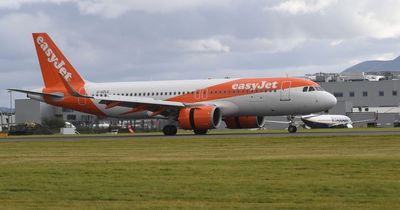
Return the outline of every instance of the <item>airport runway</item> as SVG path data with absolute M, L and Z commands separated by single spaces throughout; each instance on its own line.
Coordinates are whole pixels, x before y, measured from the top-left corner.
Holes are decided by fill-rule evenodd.
M 379 131 L 375 130 L 371 131 L 350 131 L 346 130 L 342 131 L 326 132 L 299 132 L 291 134 L 289 133 L 273 133 L 275 132 L 268 133 L 267 131 L 264 133 L 251 133 L 247 132 L 239 133 L 215 133 L 204 135 L 183 134 L 179 134 L 175 136 L 165 136 L 160 133 L 160 135 L 147 135 L 143 134 L 131 135 L 132 136 L 126 135 L 71 135 L 59 136 L 61 135 L 53 136 L 52 135 L 46 136 L 20 136 L 13 136 L 4 138 L 0 138 L 0 142 L 9 142 L 32 141 L 43 141 L 66 140 L 124 140 L 145 139 L 166 138 L 164 139 L 175 138 L 216 138 L 243 137 L 283 137 L 322 136 L 370 136 L 393 135 L 399 135 L 400 139 L 400 129 L 397 131 L 389 131 L 385 130 Z

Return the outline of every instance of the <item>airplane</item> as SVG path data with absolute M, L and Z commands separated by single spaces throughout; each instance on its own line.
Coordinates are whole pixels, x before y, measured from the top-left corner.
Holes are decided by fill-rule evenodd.
M 165 135 L 176 135 L 178 127 L 185 130 L 193 130 L 196 135 L 205 135 L 208 130 L 218 128 L 223 119 L 229 129 L 252 128 L 264 127 L 265 116 L 285 115 L 290 116 L 313 113 L 327 110 L 336 105 L 337 100 L 333 95 L 325 91 L 316 83 L 306 79 L 289 77 L 261 78 L 217 79 L 160 81 L 151 81 L 96 83 L 87 81 L 82 78 L 56 45 L 47 33 L 32 33 L 44 83 L 43 88 L 33 90 L 13 89 L 8 90 L 25 93 L 29 98 L 50 104 L 103 117 L 107 117 L 131 119 L 160 118 L 166 119 L 168 123 L 162 130 Z M 293 120 L 289 125 L 288 132 L 297 132 Z
M 353 124 L 355 123 L 368 122 L 375 122 L 377 119 L 377 114 L 375 118 L 376 119 L 369 119 L 356 121 L 352 121 L 348 116 L 344 115 L 315 114 L 312 114 L 308 115 L 304 115 L 299 117 L 295 117 L 295 118 L 299 118 L 304 124 L 297 123 L 293 124 L 297 127 L 302 126 L 307 129 L 322 128 L 353 128 Z M 288 117 L 288 121 L 276 121 L 266 120 L 266 122 L 274 123 L 287 124 L 291 124 L 290 117 Z
M 304 124 L 306 128 L 353 128 L 353 124 L 355 123 L 366 122 L 376 121 L 378 119 L 371 119 L 356 121 L 352 121 L 348 116 L 344 115 L 309 115 L 305 116 L 302 116 L 301 119 Z

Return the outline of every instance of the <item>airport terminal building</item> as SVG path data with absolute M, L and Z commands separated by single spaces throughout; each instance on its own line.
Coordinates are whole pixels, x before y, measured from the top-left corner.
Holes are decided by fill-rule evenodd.
M 382 78 L 371 80 L 366 79 L 368 75 L 363 73 L 353 74 L 351 76 L 345 75 L 340 75 L 332 80 L 330 76 L 323 77 L 316 81 L 326 90 L 334 95 L 337 99 L 337 105 L 328 112 L 331 114 L 343 114 L 349 116 L 353 121 L 376 118 L 376 127 L 399 127 L 400 119 L 400 79 L 397 73 L 386 72 Z M 354 126 L 359 127 L 367 126 L 367 123 L 363 123 Z
M 400 80 L 384 80 L 380 81 L 362 81 L 340 82 L 324 82 L 320 84 L 324 89 L 331 93 L 337 98 L 338 102 L 336 106 L 328 112 L 334 114 L 343 114 L 347 115 L 355 121 L 365 119 L 369 119 L 374 118 L 376 114 L 377 116 L 376 126 L 381 127 L 399 127 L 400 119 L 400 98 L 399 94 L 400 88 Z

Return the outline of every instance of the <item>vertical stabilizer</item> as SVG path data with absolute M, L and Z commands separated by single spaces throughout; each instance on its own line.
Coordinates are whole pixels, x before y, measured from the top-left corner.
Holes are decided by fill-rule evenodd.
M 84 86 L 84 81 L 82 78 L 67 59 L 47 34 L 48 33 L 32 33 L 39 61 L 44 82 L 46 89 L 56 89 L 65 88 L 63 81 L 61 80 L 62 76 L 70 84 L 76 89 L 80 90 L 79 89 Z

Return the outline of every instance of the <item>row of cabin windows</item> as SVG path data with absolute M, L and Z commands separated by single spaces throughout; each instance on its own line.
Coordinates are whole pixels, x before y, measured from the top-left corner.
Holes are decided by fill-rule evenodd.
M 202 91 L 181 91 L 183 92 L 177 91 L 179 92 L 157 92 L 137 93 L 114 93 L 111 95 L 126 96 L 161 96 L 166 95 L 164 96 L 171 95 L 175 95 L 194 94 L 202 94 Z M 250 93 L 259 93 L 266 92 L 264 93 L 271 92 L 277 92 L 277 90 L 263 90 L 265 91 L 259 90 L 232 90 L 225 91 L 220 90 L 218 91 L 209 91 L 208 93 L 209 95 L 216 94 L 231 94 Z M 92 94 L 92 96 L 98 96 L 102 97 L 103 96 L 107 96 L 107 94 Z
M 343 92 L 334 92 L 334 96 L 337 97 L 343 97 Z M 349 97 L 355 97 L 355 95 L 356 95 L 354 91 L 350 91 L 349 93 Z M 398 91 L 397 90 L 393 90 L 392 92 L 392 96 L 396 96 L 398 95 Z M 368 92 L 367 91 L 363 91 L 362 94 L 363 97 L 367 97 L 368 96 Z M 385 92 L 383 91 L 379 91 L 378 94 L 380 96 L 384 96 L 385 94 Z

